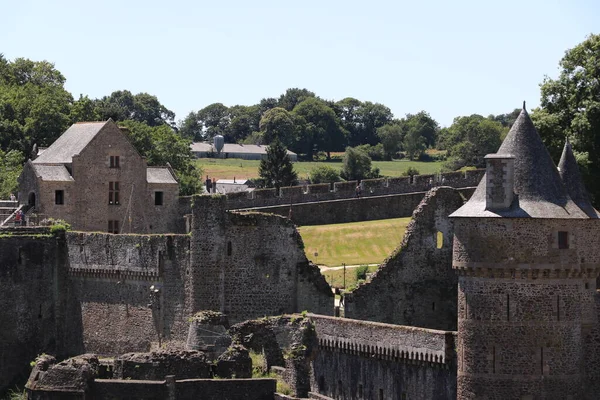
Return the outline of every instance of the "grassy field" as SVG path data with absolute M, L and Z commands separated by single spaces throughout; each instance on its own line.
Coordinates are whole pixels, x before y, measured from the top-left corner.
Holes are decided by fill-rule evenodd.
M 204 158 L 196 160 L 197 164 L 203 169 L 204 174 L 216 179 L 227 179 L 258 178 L 258 172 L 259 160 L 223 159 L 218 159 Z M 424 162 L 414 161 L 398 160 L 396 161 L 373 161 L 372 165 L 379 168 L 381 175 L 385 176 L 394 177 L 399 176 L 410 167 L 416 168 L 422 174 L 431 174 L 439 171 L 443 162 Z M 306 179 L 310 171 L 317 166 L 323 165 L 327 165 L 339 170 L 342 166 L 342 162 L 295 162 L 294 167 L 300 179 Z
M 357 279 L 356 274 L 357 268 L 347 268 L 346 270 L 345 283 L 344 287 L 344 269 L 335 270 L 321 271 L 327 281 L 331 287 L 340 288 L 351 288 L 357 285 Z M 368 266 L 368 272 L 373 272 L 377 270 L 378 266 Z
M 401 242 L 407 225 L 410 221 L 410 217 L 404 218 L 370 221 L 351 223 L 298 227 L 305 245 L 305 252 L 308 258 L 317 264 L 330 266 L 351 265 L 372 264 L 381 263 Z

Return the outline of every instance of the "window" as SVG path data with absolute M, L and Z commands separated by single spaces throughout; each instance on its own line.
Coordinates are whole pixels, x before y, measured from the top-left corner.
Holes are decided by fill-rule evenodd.
M 110 168 L 120 168 L 120 156 L 110 156 Z
M 558 234 L 558 248 L 561 249 L 568 249 L 569 247 L 569 241 L 568 232 L 564 231 L 559 231 Z
M 55 204 L 58 205 L 63 205 L 64 203 L 64 191 L 62 190 L 56 190 L 55 193 Z
M 119 224 L 118 220 L 109 220 L 108 223 L 108 233 L 118 234 L 119 232 Z
M 109 182 L 109 204 L 113 204 L 117 205 L 120 204 L 119 193 L 119 182 Z
M 159 191 L 155 192 L 154 204 L 158 206 L 164 205 L 163 204 L 163 193 L 162 191 Z

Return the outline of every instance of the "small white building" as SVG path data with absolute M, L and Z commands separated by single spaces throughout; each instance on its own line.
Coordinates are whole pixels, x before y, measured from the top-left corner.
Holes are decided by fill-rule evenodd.
M 254 184 L 250 180 L 244 179 L 237 179 L 220 179 L 216 181 L 216 193 L 225 194 L 229 193 L 242 192 L 248 192 L 254 190 Z
M 260 160 L 266 157 L 266 152 L 269 146 L 263 145 L 258 145 L 236 144 L 225 143 L 220 153 L 218 153 L 213 143 L 205 142 L 196 142 L 191 144 L 191 150 L 196 158 L 233 158 L 251 160 Z M 297 154 L 288 150 L 287 153 L 292 162 L 297 161 Z

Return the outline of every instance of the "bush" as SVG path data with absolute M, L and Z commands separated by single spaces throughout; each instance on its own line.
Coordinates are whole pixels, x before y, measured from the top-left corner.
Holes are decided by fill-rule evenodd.
M 408 169 L 403 172 L 402 171 L 402 176 L 410 176 L 419 175 L 420 173 L 420 171 L 414 167 L 409 167 Z
M 309 174 L 311 183 L 317 184 L 318 183 L 328 183 L 340 181 L 340 177 L 338 172 L 333 168 L 324 164 L 323 166 L 319 166 L 312 169 Z
M 368 269 L 368 265 L 361 265 L 355 269 L 355 272 L 357 281 L 362 280 L 366 280 Z
M 380 172 L 378 168 L 371 169 L 371 159 L 365 151 L 358 148 L 347 147 L 344 155 L 343 166 L 340 173 L 341 177 L 346 180 L 359 180 L 373 178 L 379 178 Z
M 384 151 L 383 144 L 380 143 L 376 145 L 370 145 L 366 144 L 362 145 L 356 147 L 356 149 L 363 151 L 373 160 L 378 161 L 384 161 L 386 156 Z

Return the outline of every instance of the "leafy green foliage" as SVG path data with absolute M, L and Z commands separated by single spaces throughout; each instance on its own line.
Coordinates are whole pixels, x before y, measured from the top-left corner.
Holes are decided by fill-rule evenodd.
M 584 181 L 594 200 L 594 204 L 598 207 L 600 203 L 600 182 L 597 178 L 600 174 L 600 97 L 599 93 L 600 71 L 600 34 L 591 34 L 581 43 L 566 52 L 560 63 L 561 72 L 557 79 L 545 78 L 541 85 L 541 108 L 533 111 L 532 118 L 537 129 L 554 160 L 558 162 L 565 140 L 565 135 L 569 138 L 581 168 Z
M 315 184 L 322 183 L 330 183 L 340 181 L 340 176 L 337 170 L 331 167 L 326 165 L 321 165 L 323 166 L 318 166 L 312 169 L 310 173 L 310 179 L 311 183 Z
M 105 96 L 100 99 L 95 101 L 96 111 L 102 121 L 111 118 L 115 121 L 131 120 L 144 123 L 152 127 L 158 126 L 166 124 L 170 126 L 174 125 L 175 114 L 160 103 L 156 97 L 147 93 L 139 93 L 134 95 L 128 90 L 114 91 L 110 96 Z
M 469 166 L 484 167 L 485 163 L 484 159 L 485 155 L 496 152 L 501 143 L 501 137 L 504 131 L 502 125 L 498 122 L 486 118 L 480 115 L 475 114 L 470 116 L 460 117 L 455 118 L 451 126 L 440 131 L 440 147 L 448 149 L 448 154 L 449 159 L 446 164 L 446 167 L 451 170 L 457 170 L 464 166 Z
M 19 151 L 13 150 L 6 152 L 0 150 L 0 199 L 5 199 L 9 198 L 11 193 L 17 193 L 18 185 L 17 179 L 21 173 L 22 167 L 23 154 Z
M 343 166 L 341 170 L 340 176 L 347 180 L 360 180 L 368 178 L 377 178 L 379 175 L 379 169 L 377 168 L 371 169 L 371 158 L 362 150 L 356 148 L 348 147 L 346 150 L 343 161 Z
M 293 168 L 292 162 L 291 161 L 287 154 L 287 150 L 277 138 L 268 147 L 266 157 L 260 162 L 259 171 L 259 176 L 263 179 L 268 187 L 275 187 L 278 191 L 281 186 L 290 186 L 296 184 L 297 180 L 297 175 Z
M 261 118 L 259 128 L 262 135 L 263 144 L 271 143 L 276 138 L 280 140 L 286 147 L 293 147 L 296 142 L 296 128 L 293 115 L 285 109 L 280 107 L 275 107 L 265 112 Z
M 404 136 L 405 133 L 402 125 L 397 121 L 385 125 L 377 129 L 377 136 L 381 142 L 383 148 L 384 156 L 386 160 L 391 160 L 401 149 Z
M 402 176 L 411 176 L 419 175 L 420 173 L 418 169 L 414 167 L 410 167 L 402 173 Z
M 180 184 L 180 195 L 190 195 L 201 192 L 202 171 L 194 162 L 194 158 L 190 149 L 190 141 L 180 136 L 170 127 L 166 125 L 161 125 L 152 127 L 142 122 L 128 120 L 120 123 L 120 125 L 126 127 L 128 136 L 131 142 L 141 155 L 147 158 L 148 165 L 153 166 L 162 166 L 170 164 L 176 173 Z
M 355 268 L 355 276 L 357 281 L 360 280 L 366 280 L 369 267 L 368 265 L 360 265 L 359 267 Z
M 298 117 L 296 124 L 298 128 L 299 135 L 298 146 L 291 149 L 297 152 L 306 153 L 311 160 L 315 151 L 326 151 L 329 159 L 330 152 L 342 150 L 345 143 L 345 138 L 346 132 L 342 127 L 339 119 L 333 110 L 327 103 L 320 99 L 313 97 L 309 97 L 301 102 L 294 108 L 293 113 Z
M 70 106 L 73 100 L 71 94 L 64 89 L 65 78 L 52 64 L 46 61 L 36 62 L 21 58 L 9 62 L 0 53 L 0 148 L 5 151 L 14 150 L 21 151 L 24 155 L 29 153 L 35 142 L 40 146 L 48 146 L 68 127 Z

